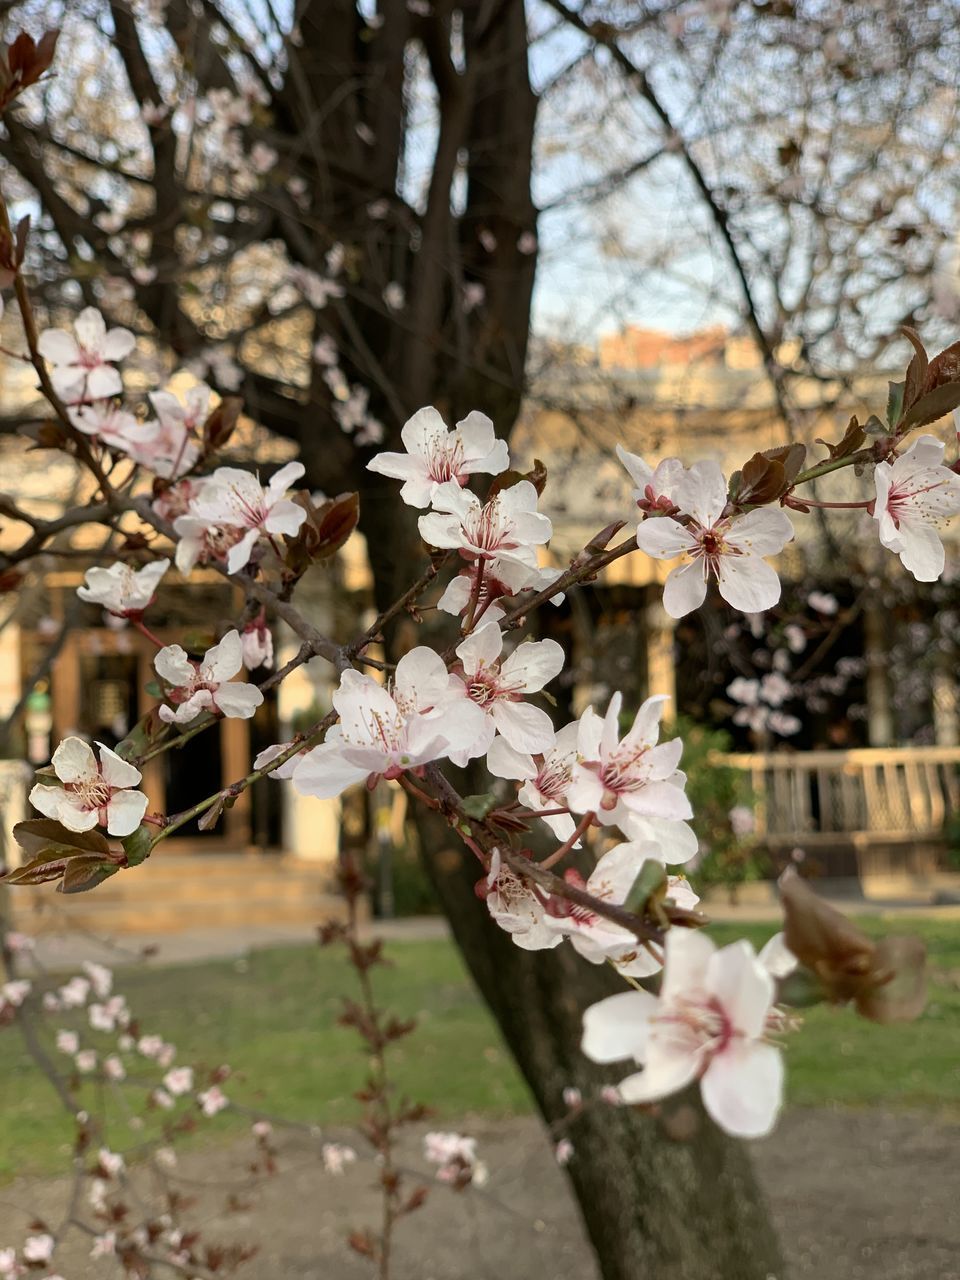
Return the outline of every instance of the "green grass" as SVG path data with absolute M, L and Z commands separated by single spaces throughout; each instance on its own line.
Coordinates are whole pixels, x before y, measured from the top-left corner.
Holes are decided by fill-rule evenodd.
M 118 971 L 117 988 L 126 994 L 143 1032 L 157 1032 L 177 1045 L 179 1062 L 211 1067 L 228 1062 L 235 1072 L 224 1088 L 233 1101 L 290 1119 L 322 1123 L 350 1123 L 358 1113 L 352 1093 L 360 1085 L 365 1065 L 353 1030 L 336 1025 L 343 994 L 353 994 L 354 978 L 338 950 L 297 947 L 257 952 L 246 962 L 223 961 L 168 969 Z M 788 1040 L 789 1101 L 804 1105 L 829 1104 L 929 1108 L 960 1116 L 960 922 L 896 921 L 896 930 L 921 932 L 929 947 L 934 978 L 929 1006 L 920 1021 L 908 1027 L 875 1027 L 847 1011 L 819 1008 L 807 1012 L 802 1030 Z M 530 1100 L 487 1012 L 476 997 L 454 946 L 441 940 L 390 944 L 391 967 L 373 971 L 379 1001 L 402 1016 L 416 1015 L 421 1023 L 414 1035 L 394 1046 L 392 1075 L 402 1091 L 435 1107 L 441 1123 L 473 1111 L 504 1115 L 529 1110 Z M 24 1049 L 15 1027 L 0 1031 L 0 1174 L 64 1169 L 69 1126 L 48 1084 Z M 108 1103 L 108 1141 L 122 1151 L 149 1134 L 168 1113 L 144 1112 L 139 1090 L 128 1093 L 147 1127 L 131 1131 L 128 1118 Z M 772 925 L 729 925 L 711 930 L 720 944 L 744 935 L 759 945 L 772 931 Z M 208 1123 L 205 1133 L 229 1134 L 249 1122 L 227 1112 Z M 92 1112 L 102 1101 L 91 1083 L 84 1084 L 83 1102 Z M 865 920 L 864 928 L 883 932 L 892 926 Z

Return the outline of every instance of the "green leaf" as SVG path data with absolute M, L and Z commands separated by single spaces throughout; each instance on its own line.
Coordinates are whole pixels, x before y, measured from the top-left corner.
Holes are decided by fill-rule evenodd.
M 497 802 L 495 797 L 491 792 L 464 797 L 461 808 L 471 817 L 480 820 L 484 819 L 491 810 L 495 807 Z
M 898 424 L 903 411 L 905 388 L 905 382 L 888 382 L 887 423 L 891 430 L 895 429 Z
M 147 825 L 142 825 L 130 835 L 123 838 L 121 842 L 126 853 L 127 865 L 131 867 L 141 865 L 150 854 L 154 845 L 157 832 Z
M 114 751 L 124 760 L 133 761 L 143 755 L 163 738 L 170 727 L 159 716 L 159 708 L 153 708 L 143 717 L 117 746 Z
M 624 908 L 637 914 L 643 914 L 651 898 L 662 896 L 668 885 L 667 873 L 664 865 L 656 859 L 647 859 L 643 864 L 624 902 Z

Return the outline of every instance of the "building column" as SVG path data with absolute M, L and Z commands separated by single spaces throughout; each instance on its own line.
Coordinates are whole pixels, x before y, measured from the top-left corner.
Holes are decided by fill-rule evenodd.
M 677 717 L 676 696 L 676 672 L 674 658 L 674 637 L 676 622 L 666 613 L 659 599 L 647 606 L 645 613 L 646 661 L 647 673 L 647 696 L 666 695 L 668 699 L 664 706 L 663 718 L 666 723 L 673 722 Z
M 932 701 L 935 741 L 937 745 L 951 747 L 960 745 L 960 703 L 957 685 L 951 666 L 948 662 L 938 661 L 933 673 L 932 686 Z
M 868 738 L 870 747 L 884 747 L 893 744 L 895 730 L 888 667 L 885 616 L 875 605 L 868 605 L 864 612 L 864 627 L 868 724 Z
M 283 851 L 306 861 L 325 863 L 334 869 L 339 855 L 341 806 L 339 799 L 321 799 L 299 795 L 289 780 L 274 783 L 283 789 L 282 829 L 281 838 Z M 318 658 L 292 672 L 280 686 L 278 692 L 278 710 L 281 738 L 292 737 L 294 720 L 315 706 L 322 694 L 325 703 L 332 688 Z M 287 636 L 277 646 L 276 666 L 281 668 L 300 648 L 295 636 Z

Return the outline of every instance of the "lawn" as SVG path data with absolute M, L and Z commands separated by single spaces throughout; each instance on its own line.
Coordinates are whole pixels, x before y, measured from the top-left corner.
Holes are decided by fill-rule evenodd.
M 358 1114 L 353 1094 L 365 1069 L 354 1032 L 336 1024 L 343 994 L 352 990 L 353 976 L 338 951 L 293 947 L 255 952 L 248 960 L 118 972 L 117 987 L 126 994 L 143 1032 L 155 1032 L 177 1045 L 179 1061 L 214 1067 L 227 1062 L 234 1071 L 224 1090 L 236 1102 L 297 1121 L 347 1124 Z M 820 1008 L 807 1012 L 803 1029 L 788 1041 L 789 1100 L 795 1104 L 881 1105 L 893 1108 L 928 1108 L 960 1116 L 960 923 L 897 920 L 895 930 L 921 932 L 929 948 L 934 979 L 928 1008 L 919 1022 L 909 1027 L 877 1027 L 844 1011 Z M 419 1017 L 419 1031 L 393 1048 L 393 1075 L 401 1090 L 430 1102 L 444 1124 L 470 1111 L 505 1115 L 528 1110 L 531 1102 L 488 1015 L 475 994 L 453 945 L 442 940 L 390 944 L 391 967 L 374 971 L 379 1000 L 402 1015 Z M 64 1168 L 69 1129 L 48 1084 L 27 1055 L 15 1027 L 0 1031 L 0 1175 Z M 149 1132 L 169 1113 L 143 1112 L 145 1131 L 130 1130 L 129 1117 L 111 1106 L 109 1141 L 122 1150 Z M 745 935 L 759 945 L 773 931 L 770 925 L 722 926 L 711 931 L 720 943 Z M 249 1122 L 227 1111 L 209 1123 L 220 1134 Z M 94 1110 L 97 1086 L 87 1082 L 83 1101 Z M 871 919 L 863 927 L 883 931 L 893 927 Z

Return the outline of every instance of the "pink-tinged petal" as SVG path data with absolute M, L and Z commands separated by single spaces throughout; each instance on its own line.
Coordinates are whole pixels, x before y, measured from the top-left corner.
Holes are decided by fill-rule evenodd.
M 181 687 L 190 684 L 196 674 L 196 670 L 190 661 L 185 650 L 180 645 L 168 645 L 158 651 L 154 659 L 154 667 L 163 680 L 175 687 Z
M 671 928 L 666 936 L 664 978 L 661 990 L 661 1001 L 667 1005 L 682 997 L 705 992 L 710 962 L 716 951 L 715 945 L 701 930 Z
M 100 771 L 104 779 L 111 787 L 122 788 L 136 787 L 140 782 L 142 777 L 141 772 L 133 765 L 123 759 L 112 750 L 98 741 L 97 745 L 100 753 Z
M 481 412 L 474 410 L 456 423 L 455 431 L 461 442 L 463 459 L 469 463 L 483 462 L 489 459 L 491 454 L 501 446 L 506 450 L 506 441 L 497 441 L 493 422 L 489 417 Z M 494 474 L 485 466 L 473 468 Z M 501 470 L 509 463 L 507 459 Z
M 777 508 L 758 508 L 734 519 L 724 541 L 752 555 L 763 556 L 779 554 L 794 535 L 793 525 L 784 510 Z
M 429 454 L 432 442 L 438 439 L 445 440 L 448 435 L 448 428 L 438 410 L 431 406 L 426 406 L 415 412 L 404 425 L 401 431 L 401 439 L 409 454 L 418 455 L 422 458 Z
M 718 463 L 713 460 L 695 462 L 678 483 L 674 496 L 675 503 L 684 513 L 694 516 L 702 527 L 711 528 L 716 524 L 727 502 L 727 484 Z
M 496 777 L 509 780 L 532 779 L 537 776 L 537 768 L 531 754 L 517 751 L 502 737 L 497 737 L 488 751 L 486 761 L 488 770 Z
M 258 687 L 246 682 L 229 681 L 220 685 L 213 695 L 214 704 L 227 718 L 250 719 L 257 709 L 264 702 L 264 696 Z
M 274 505 L 305 473 L 305 467 L 303 463 L 295 460 L 289 462 L 279 469 L 271 478 L 265 490 L 268 506 Z
M 771 937 L 759 952 L 758 960 L 773 977 L 778 979 L 789 976 L 798 966 L 798 959 L 786 945 L 783 932 L 778 932 Z
M 378 718 L 391 725 L 399 717 L 396 704 L 387 691 L 370 677 L 351 669 L 344 672 L 339 687 L 332 696 L 333 704 L 341 718 L 343 737 L 350 741 L 368 743 L 371 739 L 372 726 Z
M 306 509 L 293 501 L 282 498 L 274 502 L 273 506 L 263 523 L 264 529 L 271 534 L 278 535 L 296 536 L 307 517 Z
M 139 827 L 147 807 L 148 801 L 147 796 L 138 791 L 126 790 L 116 792 L 107 804 L 107 833 L 117 837 L 122 837 L 132 834 Z
M 96 757 L 90 744 L 77 737 L 68 737 L 61 742 L 54 753 L 51 762 L 58 778 L 65 783 L 74 783 L 95 777 L 99 772 Z
M 933 525 L 911 520 L 902 520 L 899 531 L 899 546 L 891 549 L 897 550 L 903 566 L 920 582 L 931 582 L 939 580 L 943 573 L 945 565 L 945 551 L 937 530 Z
M 555 641 L 549 639 L 541 641 L 524 642 L 503 661 L 501 668 L 502 676 L 512 683 L 516 680 L 522 680 L 521 689 L 529 693 L 540 691 L 561 672 L 566 661 L 563 647 Z
M 909 450 L 898 459 L 894 465 L 902 464 L 905 471 L 914 467 L 934 467 L 943 465 L 945 445 L 942 441 L 931 435 L 925 434 L 917 438 Z
M 743 939 L 715 952 L 709 962 L 706 980 L 707 988 L 717 999 L 734 1028 L 746 1037 L 756 1038 L 762 1035 L 775 993 L 775 986 L 772 976 L 758 960 L 751 944 Z
M 623 739 L 624 744 L 632 747 L 651 746 L 657 742 L 664 704 L 670 699 L 665 695 L 655 695 L 646 699 L 638 710 L 631 728 Z
M 456 517 L 432 512 L 419 518 L 418 527 L 422 539 L 429 546 L 441 549 L 452 549 L 465 545 L 460 520 Z M 436 506 L 436 495 L 434 495 L 434 503 Z
M 164 705 L 159 706 L 158 716 L 167 723 L 185 724 L 190 722 L 203 712 L 213 707 L 213 694 L 208 690 L 203 689 L 195 692 L 185 701 L 172 709 Z
M 72 335 L 62 329 L 52 329 L 41 332 L 38 339 L 38 349 L 44 359 L 54 365 L 67 366 L 75 364 L 79 358 L 80 353 L 78 343 Z
M 701 1081 L 701 1092 L 706 1110 L 717 1125 L 727 1133 L 740 1138 L 760 1138 L 771 1132 L 782 1104 L 784 1072 L 781 1052 L 775 1046 L 757 1042 L 745 1044 L 735 1043 L 712 1060 Z
M 464 698 L 450 705 L 439 716 L 416 717 L 408 730 L 410 749 L 425 758 L 425 751 L 433 758 L 449 754 L 452 759 L 456 756 L 455 763 L 462 763 L 485 754 L 494 740 L 495 728 L 493 721 L 476 703 Z
M 293 774 L 293 785 L 299 794 L 319 798 L 335 798 L 350 786 L 363 781 L 370 771 L 347 762 L 342 756 L 338 744 L 323 743 L 300 758 Z
M 67 794 L 62 787 L 35 784 L 29 794 L 30 804 L 46 817 L 58 820 L 63 803 Z
M 781 587 L 779 577 L 773 568 L 757 556 L 750 555 L 738 556 L 723 555 L 720 559 L 717 571 L 720 594 L 732 607 L 746 613 L 760 613 L 776 605 L 780 599 Z
M 472 511 L 479 511 L 481 507 L 480 499 L 467 489 L 462 488 L 456 480 L 451 480 L 443 483 L 436 488 L 433 498 L 433 505 L 436 512 L 443 512 L 456 516 L 459 521 L 469 516 Z M 421 517 L 420 526 L 430 517 Z
M 638 526 L 636 538 L 639 549 L 654 559 L 669 560 L 690 552 L 696 545 L 696 541 L 682 524 L 669 517 L 655 516 L 643 520 Z
M 566 803 L 573 812 L 583 814 L 589 811 L 599 812 L 604 796 L 604 787 L 596 773 L 581 766 L 574 766 L 573 778 L 566 794 Z
M 69 830 L 76 832 L 83 832 L 91 830 L 99 824 L 99 810 L 83 808 L 70 792 L 64 792 L 57 812 L 54 816 Z
M 648 1042 L 645 1070 L 620 1082 L 619 1091 L 624 1102 L 630 1105 L 655 1101 L 679 1092 L 695 1080 L 703 1068 L 705 1057 L 702 1049 L 681 1046 L 670 1042 L 659 1043 L 655 1029 Z
M 461 659 L 465 672 L 469 675 L 474 675 L 483 666 L 490 666 L 497 660 L 502 650 L 503 638 L 498 625 L 492 621 L 484 624 L 464 639 L 456 648 L 456 654 Z
M 395 687 L 402 701 L 410 701 L 417 709 L 424 711 L 448 701 L 450 697 L 450 677 L 444 662 L 435 651 L 425 646 L 418 646 L 403 656 L 398 663 L 394 678 Z
M 121 376 L 116 369 L 108 365 L 100 365 L 90 370 L 87 374 L 84 389 L 85 398 L 100 399 L 122 394 L 123 386 Z
M 238 631 L 234 628 L 225 634 L 218 644 L 207 650 L 201 665 L 201 670 L 206 682 L 215 683 L 229 680 L 241 670 L 243 663 L 242 643 Z
M 588 707 L 579 720 L 576 745 L 578 753 L 582 759 L 589 761 L 596 761 L 600 760 L 601 743 L 604 726 L 604 722 L 592 707 Z
M 600 745 L 600 753 L 603 758 L 609 755 L 616 749 L 619 742 L 619 722 L 622 705 L 622 692 L 616 691 L 611 698 L 603 721 Z
M 689 800 L 681 788 L 668 781 L 664 780 L 648 782 L 636 790 L 622 792 L 620 796 L 621 803 L 629 812 L 651 817 L 684 821 L 691 819 L 693 815 Z
M 702 560 L 694 560 L 686 565 L 672 570 L 668 576 L 664 587 L 663 608 L 670 617 L 681 618 L 699 608 L 705 600 L 707 588 L 704 564 Z
M 124 328 L 116 328 L 109 331 L 105 336 L 100 346 L 100 353 L 105 360 L 113 362 L 126 358 L 134 349 L 136 345 L 136 338 L 132 332 Z
M 593 1062 L 607 1064 L 631 1058 L 641 1063 L 646 1056 L 649 1035 L 650 1019 L 657 1013 L 658 1003 L 654 996 L 644 991 L 628 991 L 604 999 L 587 1008 L 583 1015 L 583 1035 L 580 1050 Z
M 554 745 L 555 735 L 552 722 L 547 712 L 526 703 L 497 700 L 492 705 L 490 714 L 498 732 L 517 750 L 534 754 L 548 751 Z
M 74 329 L 78 340 L 85 350 L 92 353 L 100 353 L 106 333 L 106 325 L 102 314 L 95 307 L 87 307 L 82 310 L 74 321 Z
M 386 451 L 377 454 L 368 462 L 366 468 L 372 472 L 396 479 L 409 480 L 426 477 L 425 466 L 422 458 L 406 453 L 390 452 Z M 429 487 L 432 488 L 432 482 L 426 481 Z
M 248 563 L 259 536 L 259 529 L 255 528 L 248 531 L 241 540 L 230 548 L 227 558 L 227 567 L 230 574 L 238 573 Z
M 616 455 L 627 471 L 631 479 L 638 490 L 644 490 L 653 477 L 653 469 L 638 455 L 628 451 L 619 443 L 616 447 Z

